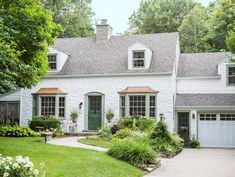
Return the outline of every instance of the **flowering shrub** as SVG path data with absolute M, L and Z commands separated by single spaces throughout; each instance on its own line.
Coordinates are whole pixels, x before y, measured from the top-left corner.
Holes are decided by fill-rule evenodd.
M 0 176 L 3 177 L 37 177 L 39 172 L 39 171 L 33 168 L 33 164 L 29 159 L 28 157 L 16 156 L 15 158 L 9 157 L 4 157 L 0 155 Z

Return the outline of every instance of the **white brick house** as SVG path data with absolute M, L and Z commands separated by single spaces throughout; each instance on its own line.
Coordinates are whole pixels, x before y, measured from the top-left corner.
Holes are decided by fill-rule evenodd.
M 57 115 L 61 120 L 69 119 L 72 111 L 79 111 L 78 124 L 78 131 L 94 129 L 105 124 L 105 113 L 110 107 L 114 112 L 115 121 L 126 115 L 145 115 L 158 119 L 160 114 L 164 114 L 170 131 L 177 131 L 186 141 L 197 136 L 204 147 L 235 147 L 235 65 L 226 63 L 229 53 L 180 54 L 178 33 L 163 33 L 159 34 L 112 36 L 112 29 L 104 20 L 102 23 L 97 25 L 97 33 L 95 37 L 79 38 L 69 38 L 57 39 L 54 46 L 50 48 L 48 55 L 49 65 L 51 69 L 48 75 L 32 89 L 20 89 L 0 96 L 0 117 L 9 117 L 19 118 L 20 125 L 27 125 L 28 121 L 35 115 Z

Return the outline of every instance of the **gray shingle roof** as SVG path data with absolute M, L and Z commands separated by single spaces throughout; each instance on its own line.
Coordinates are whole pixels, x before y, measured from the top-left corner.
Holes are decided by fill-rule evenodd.
M 176 99 L 176 106 L 235 106 L 235 94 L 177 94 Z
M 230 53 L 222 52 L 217 52 L 213 53 L 200 53 L 186 54 L 182 54 L 180 55 L 179 64 L 177 75 L 179 77 L 199 77 L 214 76 L 218 76 L 218 63 L 228 58 L 229 54 Z
M 95 37 L 79 38 L 63 38 L 55 40 L 55 47 L 65 52 L 71 54 L 61 71 L 56 74 L 61 75 L 70 75 L 103 74 L 136 73 L 150 73 L 169 72 L 173 72 L 174 61 L 176 57 L 176 46 L 178 35 L 178 33 L 162 33 L 158 34 L 136 35 L 112 36 L 108 43 L 102 45 L 95 42 Z M 151 63 L 150 68 L 146 70 L 128 70 L 128 47 L 132 45 L 137 42 L 138 42 L 148 46 L 153 52 L 153 57 Z

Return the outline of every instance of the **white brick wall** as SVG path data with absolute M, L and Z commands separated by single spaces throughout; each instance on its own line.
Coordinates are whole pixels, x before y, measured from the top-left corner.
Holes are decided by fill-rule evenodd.
M 78 121 L 78 130 L 80 131 L 84 129 L 84 95 L 90 92 L 99 92 L 105 94 L 105 109 L 110 108 L 114 109 L 115 119 L 119 119 L 119 95 L 117 92 L 122 90 L 128 86 L 148 86 L 159 91 L 157 98 L 157 113 L 164 113 L 168 124 L 171 131 L 173 130 L 173 98 L 172 77 L 169 75 L 161 76 L 140 76 L 98 77 L 69 78 L 51 79 L 45 79 L 35 87 L 30 90 L 22 90 L 21 115 L 21 123 L 22 125 L 28 122 L 28 119 L 31 119 L 32 115 L 32 97 L 31 93 L 37 92 L 40 88 L 49 87 L 57 87 L 68 94 L 66 98 L 66 116 L 69 120 L 71 111 L 76 108 L 78 109 L 80 102 L 83 102 L 83 106 L 80 111 L 80 115 Z

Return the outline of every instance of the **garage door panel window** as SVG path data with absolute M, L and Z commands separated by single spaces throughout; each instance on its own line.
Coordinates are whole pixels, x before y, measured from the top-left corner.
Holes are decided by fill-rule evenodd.
M 220 114 L 220 120 L 223 121 L 235 121 L 235 114 Z
M 216 114 L 200 114 L 200 120 L 203 121 L 216 121 Z

